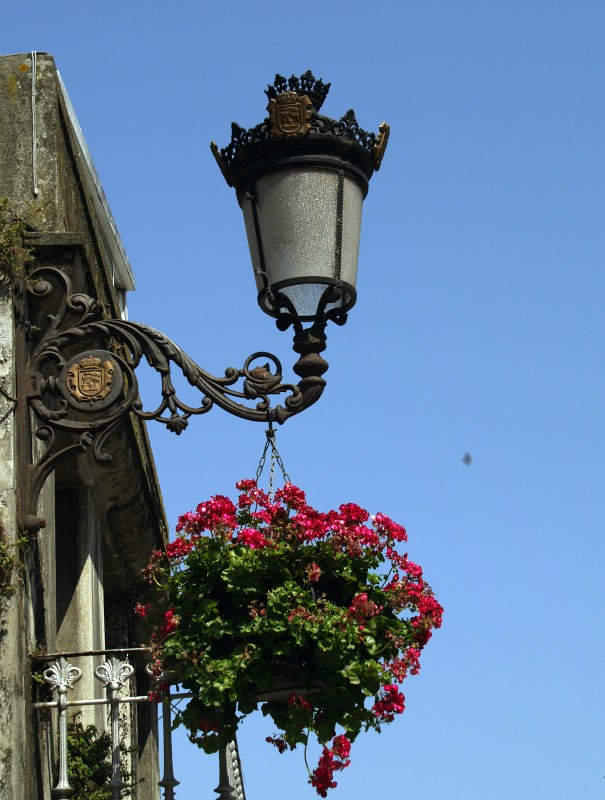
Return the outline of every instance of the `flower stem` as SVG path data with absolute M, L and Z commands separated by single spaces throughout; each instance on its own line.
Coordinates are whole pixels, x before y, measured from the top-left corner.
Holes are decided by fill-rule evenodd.
M 312 774 L 308 764 L 307 755 L 307 750 L 309 735 L 309 729 L 307 728 L 306 738 L 305 741 L 303 753 L 305 765 L 307 769 L 310 778 Z

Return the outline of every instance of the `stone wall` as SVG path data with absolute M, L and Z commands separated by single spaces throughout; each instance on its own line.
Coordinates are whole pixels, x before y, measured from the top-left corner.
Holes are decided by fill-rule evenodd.
M 24 388 L 15 380 L 27 358 L 23 320 L 15 316 L 19 297 L 9 291 L 0 294 L 0 531 L 20 564 L 14 575 L 14 592 L 0 597 L 0 800 L 49 800 L 56 746 L 56 728 L 46 712 L 34 711 L 32 704 L 37 690 L 30 673 L 44 668 L 39 654 L 103 649 L 120 639 L 119 648 L 132 645 L 131 611 L 138 588 L 139 574 L 151 551 L 165 543 L 167 530 L 147 434 L 140 420 L 127 420 L 107 441 L 113 460 L 112 466 L 95 464 L 87 455 L 67 460 L 46 482 L 36 512 L 47 524 L 31 534 L 29 543 L 19 549 L 18 509 L 28 460 L 37 460 L 46 446 L 35 439 L 36 420 L 31 416 L 31 437 L 24 439 L 28 417 Z M 68 271 L 76 289 L 95 297 L 109 316 L 121 316 L 120 292 L 129 287 L 116 284 L 114 266 L 103 232 L 112 221 L 91 194 L 90 171 L 82 159 L 82 147 L 51 56 L 39 53 L 0 57 L 0 197 L 7 197 L 28 225 L 36 264 L 54 264 Z M 143 760 L 131 757 L 132 772 L 144 779 L 132 800 L 157 799 L 157 761 L 153 725 L 144 722 Z M 77 689 L 81 698 L 100 696 L 90 670 Z M 103 728 L 106 723 L 105 707 L 87 709 L 82 720 Z M 136 734 L 136 710 L 131 709 L 130 731 Z M 112 636 L 106 639 L 106 620 Z M 20 392 L 19 405 L 12 401 Z

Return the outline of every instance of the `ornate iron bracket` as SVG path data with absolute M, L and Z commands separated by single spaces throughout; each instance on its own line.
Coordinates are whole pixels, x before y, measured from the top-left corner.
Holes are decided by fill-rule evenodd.
M 161 332 L 139 323 L 118 319 L 104 319 L 98 301 L 74 289 L 68 273 L 57 266 L 35 266 L 16 293 L 18 331 L 17 344 L 17 397 L 23 398 L 18 416 L 21 433 L 20 458 L 24 463 L 21 478 L 21 530 L 34 532 L 45 524 L 37 515 L 37 503 L 43 484 L 59 463 L 70 457 L 89 450 L 98 463 L 112 460 L 105 447 L 108 436 L 129 414 L 162 423 L 178 436 L 188 425 L 190 416 L 208 413 L 215 405 L 236 416 L 256 422 L 283 422 L 316 402 L 323 392 L 328 364 L 319 354 L 326 348 L 325 315 L 307 330 L 295 323 L 294 349 L 300 356 L 293 369 L 300 378 L 298 384 L 283 383 L 281 362 L 271 353 L 257 352 L 247 358 L 242 368 L 228 367 L 223 377 L 214 376 L 199 367 L 187 354 Z M 161 378 L 161 400 L 154 410 L 145 410 L 139 394 L 136 367 L 145 359 Z M 170 374 L 173 365 L 202 396 L 199 406 L 191 406 L 179 399 Z M 38 459 L 31 445 L 32 433 L 47 446 Z M 285 393 L 283 403 L 272 408 L 271 397 Z M 43 321 L 38 321 L 43 306 L 46 315 Z

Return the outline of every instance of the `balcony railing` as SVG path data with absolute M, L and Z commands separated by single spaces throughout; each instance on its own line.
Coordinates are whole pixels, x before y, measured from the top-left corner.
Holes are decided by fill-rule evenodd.
M 172 712 L 173 704 L 192 695 L 183 692 L 173 691 L 158 693 L 159 702 L 149 694 L 131 694 L 136 684 L 134 660 L 140 663 L 148 651 L 145 647 L 119 650 L 102 650 L 83 652 L 55 653 L 36 657 L 42 680 L 49 689 L 53 699 L 34 703 L 34 709 L 57 715 L 50 727 L 59 744 L 47 748 L 48 770 L 52 777 L 51 798 L 70 798 L 74 791 L 68 781 L 68 767 L 70 760 L 68 729 L 69 710 L 81 707 L 108 706 L 107 727 L 111 743 L 111 776 L 105 787 L 110 791 L 112 800 L 120 800 L 124 789 L 130 789 L 131 800 L 138 800 L 137 780 L 125 783 L 123 763 L 124 742 L 131 742 L 137 749 L 137 731 L 126 715 L 119 713 L 129 704 L 146 704 L 150 714 L 150 728 L 158 732 L 159 712 L 161 708 L 161 736 L 162 773 L 153 796 L 159 798 L 163 789 L 163 800 L 176 800 L 176 788 L 180 783 L 174 776 L 172 745 Z M 234 740 L 227 748 L 219 752 L 219 783 L 215 790 L 219 800 L 246 800 L 237 744 Z M 70 694 L 83 677 L 89 679 L 87 688 L 94 696 L 69 699 Z M 171 682 L 163 676 L 160 680 L 164 685 Z

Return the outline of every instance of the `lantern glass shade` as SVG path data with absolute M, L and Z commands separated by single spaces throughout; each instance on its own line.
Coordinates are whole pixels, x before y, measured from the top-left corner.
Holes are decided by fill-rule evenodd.
M 257 287 L 259 304 L 266 313 L 275 316 L 286 309 L 274 300 L 278 292 L 288 298 L 301 321 L 314 321 L 324 292 L 331 286 L 340 289 L 324 310 L 338 309 L 344 312 L 354 305 L 362 206 L 365 193 L 358 181 L 345 171 L 315 166 L 298 166 L 268 172 L 256 178 L 252 191 L 242 195 L 241 202 Z

